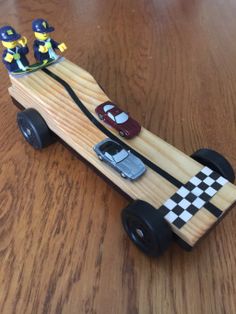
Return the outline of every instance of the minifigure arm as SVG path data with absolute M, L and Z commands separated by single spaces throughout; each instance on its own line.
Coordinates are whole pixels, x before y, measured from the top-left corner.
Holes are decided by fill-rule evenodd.
M 62 52 L 68 48 L 66 46 L 65 43 L 59 43 L 55 41 L 52 39 L 51 40 L 52 48 L 54 49 L 58 49 Z
M 28 54 L 29 51 L 28 46 L 23 46 L 25 47 L 20 47 L 18 51 L 20 54 L 24 55 Z
M 48 48 L 37 40 L 35 40 L 33 45 L 33 49 L 35 53 L 39 52 L 43 53 L 47 53 L 48 52 Z
M 40 45 L 38 41 L 36 40 L 35 39 L 33 46 L 34 52 L 35 50 L 38 51 L 39 49 L 39 45 Z
M 58 47 L 60 44 L 54 40 L 52 38 L 50 41 L 53 49 L 58 49 Z

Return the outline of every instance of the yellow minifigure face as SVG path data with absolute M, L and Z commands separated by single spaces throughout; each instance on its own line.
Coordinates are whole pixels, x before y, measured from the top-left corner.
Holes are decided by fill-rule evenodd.
M 2 41 L 2 45 L 7 48 L 10 49 L 15 48 L 18 44 L 18 42 L 16 41 L 8 42 Z
M 47 40 L 49 38 L 49 34 L 47 33 L 42 33 L 36 32 L 34 33 L 36 38 L 39 40 Z

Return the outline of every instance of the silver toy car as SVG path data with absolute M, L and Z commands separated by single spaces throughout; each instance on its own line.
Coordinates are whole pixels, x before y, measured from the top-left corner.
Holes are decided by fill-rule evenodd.
M 120 173 L 123 178 L 128 178 L 131 180 L 135 180 L 142 176 L 146 170 L 146 168 L 143 162 L 129 151 L 125 150 L 121 145 L 111 139 L 107 138 L 94 146 L 94 150 L 98 156 L 99 159 L 106 162 L 116 170 Z

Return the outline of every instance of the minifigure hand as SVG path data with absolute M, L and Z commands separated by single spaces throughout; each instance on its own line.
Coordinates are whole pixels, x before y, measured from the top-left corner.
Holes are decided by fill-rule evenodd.
M 25 37 L 21 37 L 18 41 L 19 44 L 23 46 L 23 47 L 27 45 L 27 38 Z
M 64 44 L 66 43 L 60 43 L 62 44 L 58 45 L 58 49 L 62 52 L 64 52 L 67 48 L 68 47 Z
M 45 46 L 40 45 L 39 48 L 39 52 L 43 53 L 47 53 L 48 52 L 48 48 Z
M 6 61 L 10 63 L 12 62 L 14 58 L 12 54 L 8 53 L 7 53 L 4 59 Z

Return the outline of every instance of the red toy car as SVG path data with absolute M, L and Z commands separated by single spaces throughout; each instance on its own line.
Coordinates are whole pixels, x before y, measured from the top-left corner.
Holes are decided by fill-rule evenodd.
M 108 101 L 98 106 L 95 110 L 98 115 L 99 118 L 117 130 L 122 137 L 129 138 L 129 139 L 134 137 L 134 136 L 138 135 L 141 129 L 141 125 L 135 120 L 130 117 L 127 113 L 123 111 L 114 104 Z

